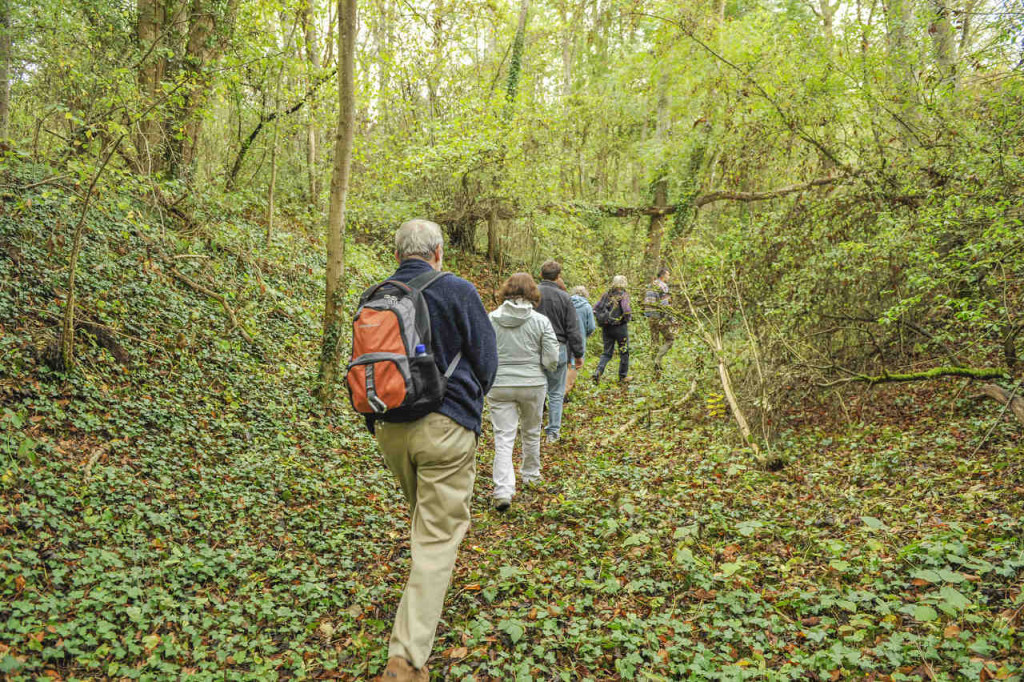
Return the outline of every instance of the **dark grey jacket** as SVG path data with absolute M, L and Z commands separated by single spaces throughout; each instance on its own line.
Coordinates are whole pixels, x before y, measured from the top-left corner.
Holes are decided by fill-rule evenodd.
M 541 293 L 541 301 L 536 310 L 544 315 L 550 320 L 558 342 L 567 345 L 570 357 L 583 358 L 585 350 L 584 340 L 579 327 L 579 323 L 575 308 L 568 294 L 552 281 L 542 280 L 539 285 Z

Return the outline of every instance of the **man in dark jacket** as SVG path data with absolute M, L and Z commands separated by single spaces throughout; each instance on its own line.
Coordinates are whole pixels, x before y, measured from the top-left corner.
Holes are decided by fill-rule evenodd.
M 573 356 L 576 369 L 583 365 L 584 339 L 579 327 L 578 317 L 570 297 L 556 282 L 563 270 L 557 261 L 548 261 L 541 266 L 541 303 L 536 309 L 550 320 L 560 347 L 559 364 L 554 372 L 547 372 L 549 421 L 545 429 L 548 443 L 559 440 L 567 368 L 569 355 Z
M 393 681 L 430 679 L 425 664 L 430 655 L 459 546 L 470 524 L 470 504 L 475 476 L 475 449 L 480 432 L 483 401 L 494 381 L 498 362 L 495 333 L 477 291 L 469 282 L 448 273 L 423 292 L 430 315 L 432 352 L 442 373 L 461 351 L 461 359 L 449 380 L 443 402 L 437 411 L 412 421 L 389 421 L 386 413 L 370 423 L 388 467 L 398 479 L 411 510 L 411 564 L 410 575 L 396 615 L 389 646 L 389 661 L 381 680 Z M 432 270 L 442 270 L 443 238 L 438 224 L 418 218 L 402 224 L 396 235 L 396 257 L 400 264 L 391 279 L 406 282 Z

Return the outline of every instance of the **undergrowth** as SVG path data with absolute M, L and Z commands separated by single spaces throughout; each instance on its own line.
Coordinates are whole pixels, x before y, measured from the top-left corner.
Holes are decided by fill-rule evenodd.
M 63 238 L 79 199 L 54 185 L 12 192 L 47 175 L 47 169 L 24 166 L 6 171 L 0 228 L 0 672 L 11 678 L 263 679 L 281 677 L 367 679 L 382 669 L 390 626 L 408 567 L 407 523 L 402 496 L 358 421 L 343 410 L 325 417 L 309 393 L 315 377 L 324 260 L 320 240 L 298 230 L 281 232 L 265 250 L 260 227 L 231 212 L 193 228 L 159 224 L 146 204 L 108 189 L 93 214 L 80 268 L 82 316 L 94 326 L 79 333 L 79 369 L 57 374 L 44 361 L 62 312 L 67 248 Z M 463 546 L 430 666 L 445 679 L 1020 679 L 1022 667 L 1022 449 L 1014 427 L 998 428 L 972 458 L 996 411 L 963 398 L 914 400 L 869 419 L 830 422 L 805 417 L 773 445 L 781 470 L 769 471 L 737 441 L 726 418 L 710 418 L 697 401 L 668 409 L 689 380 L 678 356 L 667 380 L 650 384 L 640 331 L 638 381 L 626 389 L 583 384 L 567 411 L 564 441 L 543 453 L 546 486 L 519 495 L 506 516 L 488 510 L 490 439 L 481 439 L 473 527 Z M 352 294 L 392 268 L 387 257 L 354 243 L 349 250 Z M 178 274 L 221 294 L 242 328 L 233 328 L 223 304 L 190 288 Z M 899 392 L 873 392 L 869 401 L 892 404 Z

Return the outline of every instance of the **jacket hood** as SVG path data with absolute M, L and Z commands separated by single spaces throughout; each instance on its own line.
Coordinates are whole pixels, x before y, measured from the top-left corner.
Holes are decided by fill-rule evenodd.
M 529 320 L 534 309 L 529 302 L 519 299 L 517 300 L 508 300 L 491 313 L 491 318 L 498 324 L 504 327 L 516 327 L 520 326 Z
M 589 303 L 586 298 L 580 295 L 572 295 L 571 300 L 574 306 L 578 309 L 584 309 Z

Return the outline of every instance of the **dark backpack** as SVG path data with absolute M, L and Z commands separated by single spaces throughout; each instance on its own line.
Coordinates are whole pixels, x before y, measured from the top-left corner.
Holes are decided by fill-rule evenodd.
M 602 297 L 594 308 L 595 321 L 601 326 L 614 326 L 622 324 L 624 316 L 621 303 L 623 298 L 623 294 L 612 294 L 609 292 Z
M 418 417 L 435 410 L 443 402 L 448 380 L 461 360 L 461 352 L 455 357 L 443 375 L 439 371 L 432 352 L 430 314 L 422 292 L 447 273 L 431 271 L 417 277 L 408 283 L 388 280 L 369 288 L 361 297 L 353 320 L 353 346 L 351 360 L 347 368 L 346 382 L 354 409 L 365 415 L 404 417 Z

